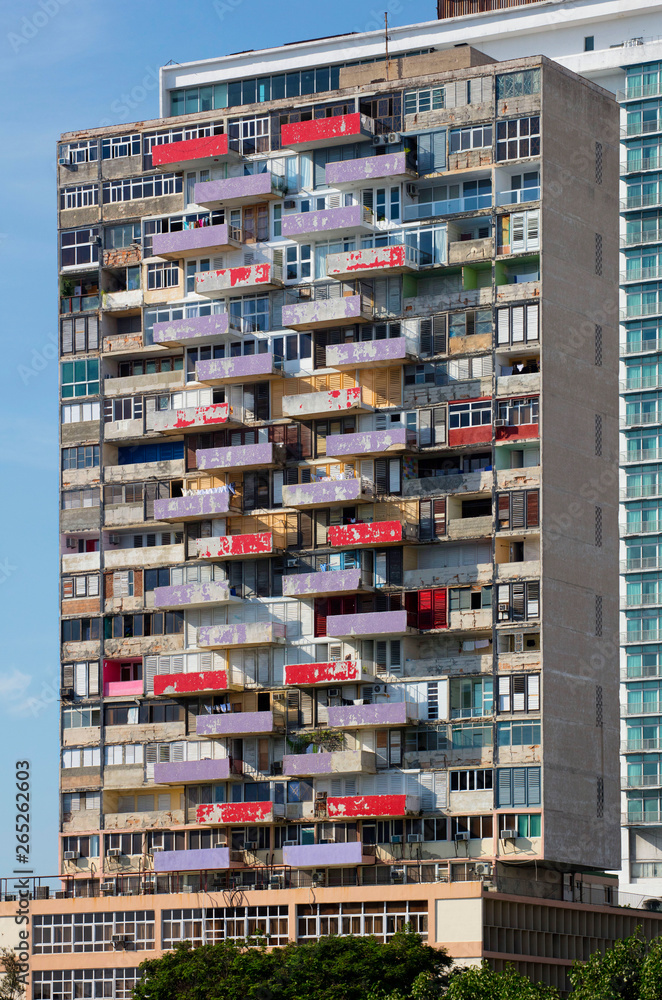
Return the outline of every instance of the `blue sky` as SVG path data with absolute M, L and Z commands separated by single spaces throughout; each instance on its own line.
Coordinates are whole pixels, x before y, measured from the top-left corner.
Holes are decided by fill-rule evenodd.
M 32 845 L 35 872 L 47 875 L 57 872 L 58 776 L 58 489 L 57 307 L 55 145 L 61 131 L 158 117 L 158 68 L 171 60 L 181 62 L 326 35 L 373 29 L 382 23 L 385 8 L 393 26 L 434 19 L 436 0 L 335 0 L 327 6 L 296 0 L 284 5 L 262 0 L 187 0 L 186 4 L 165 0 L 101 3 L 96 0 L 38 0 L 19 3 L 0 0 L 0 78 L 5 95 L 0 163 L 4 195 L 0 217 L 0 275 L 4 352 L 0 459 L 5 485 L 0 495 L 3 531 L 0 537 L 0 606 L 3 612 L 4 654 L 0 663 L 0 729 L 2 744 L 0 846 L 0 877 L 9 875 L 14 866 L 14 762 L 28 758 L 32 764 Z M 151 78 L 155 89 L 144 86 Z

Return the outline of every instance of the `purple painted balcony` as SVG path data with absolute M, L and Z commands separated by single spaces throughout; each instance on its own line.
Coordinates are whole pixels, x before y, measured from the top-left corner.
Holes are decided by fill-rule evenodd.
M 153 339 L 155 344 L 160 344 L 171 347 L 207 345 L 229 337 L 236 339 L 240 336 L 240 331 L 230 326 L 230 319 L 227 313 L 206 316 L 190 317 L 159 323 L 155 323 L 153 329 Z
M 282 324 L 284 328 L 304 331 L 327 327 L 352 325 L 358 323 L 371 322 L 373 318 L 373 308 L 361 294 L 299 302 L 282 307 Z
M 229 780 L 232 776 L 229 757 L 224 759 L 209 759 L 205 760 L 158 763 L 154 764 L 154 780 L 156 784 L 179 784 L 195 782 L 212 782 Z
M 400 244 L 383 247 L 363 249 L 341 253 L 328 255 L 326 259 L 327 276 L 338 279 L 387 276 L 413 272 L 418 270 L 418 253 L 414 248 Z
M 373 612 L 361 614 L 337 615 L 327 617 L 327 637 L 374 636 L 389 636 L 404 635 L 408 633 L 407 618 L 407 612 L 403 610 L 381 612 Z
M 352 433 L 340 435 L 329 435 L 326 440 L 326 456 L 331 457 L 343 457 L 362 456 L 367 457 L 386 454 L 397 455 L 407 450 L 407 430 L 403 427 L 390 430 Z
M 337 570 L 288 575 L 283 578 L 283 596 L 287 597 L 322 596 L 338 595 L 339 593 L 365 591 L 372 589 L 367 583 L 360 568 L 355 569 Z
M 348 843 L 317 844 L 283 847 L 283 864 L 292 867 L 304 868 L 326 866 L 344 866 L 375 863 L 375 856 L 363 856 L 361 842 Z
M 196 377 L 198 381 L 212 386 L 226 384 L 266 381 L 283 377 L 281 359 L 271 353 L 261 353 L 199 362 L 196 367 Z
M 207 582 L 203 583 L 191 583 L 155 588 L 154 593 L 154 607 L 158 609 L 185 608 L 191 609 L 202 608 L 212 605 L 235 603 L 240 603 L 241 599 L 231 595 L 228 584 L 219 582 Z
M 349 412 L 371 412 L 375 409 L 366 402 L 366 395 L 362 387 L 353 387 L 345 389 L 337 389 L 314 393 L 302 393 L 283 397 L 283 416 L 306 419 L 330 415 L 343 415 Z
M 257 294 L 282 287 L 282 261 L 278 260 L 255 264 L 200 272 L 195 275 L 195 293 L 214 299 L 225 298 L 230 294 L 235 294 L 247 289 L 254 290 Z
M 194 200 L 196 204 L 209 208 L 246 206 L 265 202 L 283 197 L 285 182 L 284 177 L 267 172 L 199 183 L 195 184 Z
M 196 731 L 198 736 L 223 736 L 236 737 L 245 735 L 266 734 L 274 733 L 282 728 L 275 720 L 273 711 L 265 711 L 261 712 L 231 712 L 209 715 L 196 716 Z
M 231 868 L 229 848 L 218 847 L 209 849 L 176 851 L 161 851 L 154 854 L 154 872 L 193 871 L 201 871 Z
M 218 490 L 203 491 L 191 496 L 185 496 L 169 499 L 154 500 L 154 519 L 162 521 L 191 521 L 216 517 L 220 516 L 229 512 L 232 495 L 228 490 Z
M 230 418 L 230 406 L 226 403 L 219 403 L 206 406 L 157 411 L 151 416 L 151 430 L 159 433 L 180 435 L 184 432 L 211 429 L 216 429 L 220 426 L 229 427 L 239 426 L 239 422 Z
M 239 249 L 241 244 L 239 231 L 226 224 L 220 224 L 153 236 L 153 256 L 176 260 L 188 257 L 193 257 Z
M 345 503 L 374 502 L 374 492 L 372 484 L 366 483 L 358 478 L 343 480 L 328 480 L 307 484 L 283 486 L 283 506 L 296 508 L 303 507 L 307 509 Z
M 389 726 L 405 726 L 417 718 L 416 704 L 409 702 L 386 703 L 354 706 L 329 706 L 328 711 L 328 723 L 330 727 L 347 728 L 363 728 Z
M 391 367 L 400 363 L 409 363 L 415 360 L 415 356 L 407 350 L 407 341 L 403 336 L 398 338 L 333 345 L 326 348 L 326 363 L 328 367 L 338 368 Z
M 326 165 L 326 182 L 328 186 L 341 189 L 347 188 L 351 189 L 365 185 L 370 185 L 375 181 L 387 180 L 395 182 L 405 180 L 413 180 L 417 178 L 416 172 L 406 166 L 406 152 L 398 152 L 330 163 Z
M 285 446 L 281 443 L 264 442 L 264 443 L 197 450 L 196 454 L 197 468 L 201 470 L 223 470 L 227 471 L 239 469 L 247 470 L 262 468 L 275 468 L 281 465 L 285 459 Z
M 217 626 L 204 626 L 198 629 L 198 646 L 202 648 L 248 647 L 254 646 L 284 644 L 285 640 L 285 624 L 276 622 L 264 622 Z
M 322 776 L 341 774 L 354 774 L 359 773 L 374 774 L 376 770 L 376 762 L 375 753 L 360 750 L 358 751 L 342 751 L 326 753 L 313 753 L 290 755 L 285 755 L 283 759 L 283 772 L 284 776 L 299 777 Z
M 290 239 L 307 242 L 313 237 L 317 239 L 341 237 L 348 238 L 353 235 L 374 233 L 376 227 L 373 212 L 362 205 L 347 206 L 294 214 L 284 214 L 282 218 L 282 236 Z

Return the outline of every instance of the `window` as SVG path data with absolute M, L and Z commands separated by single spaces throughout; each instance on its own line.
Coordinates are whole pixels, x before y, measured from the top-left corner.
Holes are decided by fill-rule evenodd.
M 125 223 L 104 228 L 105 249 L 122 249 L 130 247 L 133 244 L 139 243 L 141 234 L 140 223 Z
M 530 720 L 526 722 L 501 722 L 497 723 L 497 742 L 498 746 L 525 746 L 540 745 L 541 741 L 541 725 L 540 720 Z
M 540 712 L 540 675 L 535 673 L 504 676 L 498 676 L 498 711 L 502 714 L 507 714 L 519 712 Z
M 497 591 L 498 611 L 498 621 L 519 621 L 539 617 L 540 613 L 539 602 L 539 581 L 530 581 L 525 583 L 500 584 Z
M 100 619 L 96 618 L 90 619 L 70 619 L 62 621 L 62 642 L 93 641 L 100 639 Z
M 72 814 L 79 811 L 100 810 L 100 793 L 89 791 L 87 792 L 66 793 L 62 795 L 62 810 L 63 814 Z
M 493 326 L 491 309 L 485 309 L 481 310 L 468 310 L 458 313 L 451 314 L 449 317 L 449 337 L 452 338 L 460 336 L 491 335 Z
M 451 588 L 449 591 L 449 604 L 451 613 L 461 611 L 488 609 L 492 607 L 492 586 L 479 588 L 473 587 Z
M 85 508 L 83 507 L 98 507 L 100 504 L 100 489 L 97 487 L 78 490 L 67 491 L 62 493 L 62 510 Z
M 415 91 L 406 91 L 404 95 L 404 114 L 414 114 L 427 112 L 431 110 L 445 109 L 445 89 L 442 87 Z
M 131 744 L 105 745 L 104 750 L 104 765 L 109 766 L 143 764 L 143 744 Z
M 250 333 L 258 331 L 267 331 L 269 327 L 269 300 L 267 296 L 247 297 L 236 299 L 231 299 L 229 303 L 230 325 L 240 330 L 244 333 Z
M 111 398 L 104 399 L 104 422 L 124 420 L 141 419 L 143 415 L 143 396 L 137 396 L 135 397 Z
M 87 445 L 62 449 L 62 471 L 95 467 L 99 466 L 99 445 Z
M 87 316 L 78 316 L 74 318 L 61 319 L 61 354 L 82 353 L 99 349 L 99 327 L 98 318 L 96 314 Z
M 62 577 L 62 599 L 72 598 L 93 597 L 99 596 L 99 578 L 98 574 L 90 574 L 71 577 Z
M 457 749 L 491 747 L 493 739 L 491 726 L 475 725 L 461 725 L 457 726 L 453 726 L 451 731 L 452 737 L 452 748 Z
M 137 375 L 152 374 L 156 374 L 161 372 L 180 371 L 183 369 L 183 358 L 180 356 L 173 358 L 157 358 L 120 362 L 118 366 L 118 377 L 123 378 Z
M 63 399 L 98 394 L 99 390 L 99 359 L 89 359 L 72 362 L 64 362 L 61 366 L 61 393 Z
M 446 163 L 446 152 L 447 134 L 445 129 L 437 131 L 421 133 L 417 137 L 417 166 L 419 174 L 427 174 L 439 172 L 445 169 Z
M 100 709 L 97 707 L 90 706 L 88 707 L 74 707 L 64 709 L 62 713 L 63 725 L 64 729 L 96 727 L 100 725 Z M 85 754 L 88 750 L 92 757 L 84 756 L 79 764 L 71 764 L 68 766 L 98 766 L 99 747 L 96 748 L 82 748 L 81 753 Z
M 298 281 L 311 278 L 311 245 L 307 244 L 293 246 L 286 247 L 286 270 L 285 277 L 286 281 Z
M 99 661 L 84 661 L 72 663 L 63 663 L 62 668 L 62 689 L 74 693 L 77 698 L 84 698 L 99 695 Z
M 82 857 L 99 857 L 99 835 L 93 835 L 91 836 L 68 836 L 62 838 L 63 851 L 70 851 L 75 852 Z
M 502 161 L 523 158 L 540 155 L 540 116 L 533 116 L 524 118 L 497 122 L 497 133 L 496 156 L 497 161 Z
M 541 814 L 502 814 L 498 816 L 500 836 L 503 830 L 517 830 L 517 837 L 528 838 L 541 837 Z
M 183 722 L 185 717 L 185 706 L 170 702 L 154 702 L 144 703 L 138 706 L 133 703 L 125 704 L 113 704 L 104 706 L 104 726 L 175 722 Z
M 131 135 L 110 137 L 101 139 L 102 159 L 117 158 L 133 155 L 140 155 L 141 149 L 140 135 L 136 133 Z
M 310 903 L 297 906 L 297 940 L 313 942 L 323 935 L 340 935 L 373 936 L 382 943 L 389 941 L 395 933 L 408 927 L 426 937 L 428 925 L 427 902 L 413 900 L 398 902 L 390 900 L 385 902 L 333 903 Z
M 92 162 L 98 160 L 98 140 L 95 139 L 67 143 L 59 146 L 59 158 L 63 158 L 72 164 L 76 163 Z
M 515 767 L 497 769 L 497 808 L 513 806 L 526 806 L 541 805 L 541 771 L 539 767 Z
M 133 990 L 141 975 L 136 968 L 123 967 L 119 968 L 49 971 L 35 973 L 33 977 L 33 1000 L 72 1000 L 77 997 L 114 997 L 118 1000 L 129 1000 L 133 995 Z M 98 841 L 98 837 L 86 839 Z
M 449 774 L 450 780 L 450 792 L 463 791 L 490 790 L 493 786 L 493 773 L 492 769 L 480 769 L 478 770 L 451 770 Z
M 504 345 L 537 341 L 539 337 L 539 304 L 533 304 L 501 308 L 497 309 L 497 344 Z
M 491 425 L 492 419 L 492 404 L 491 400 L 481 400 L 476 402 L 453 404 L 449 406 L 449 429 L 454 429 L 474 426 L 487 425 Z
M 400 673 L 402 666 L 401 644 L 400 640 L 362 640 L 361 647 L 363 664 L 374 666 L 376 674 L 393 673 Z
M 175 286 L 179 284 L 179 266 L 177 262 L 169 261 L 155 263 L 150 263 L 147 267 L 147 288 L 151 290 L 167 288 Z
M 95 912 L 60 915 L 38 915 L 33 920 L 33 950 L 35 954 L 59 954 L 75 952 L 113 952 L 116 948 L 112 938 L 125 935 L 133 948 L 144 950 L 153 949 L 155 941 L 155 919 L 153 910 L 119 911 Z M 78 977 L 76 977 L 75 995 L 78 994 Z
M 404 370 L 404 386 L 423 384 L 430 385 L 445 386 L 455 382 L 481 378 L 492 374 L 493 364 L 491 355 L 482 355 L 469 358 L 406 366 Z M 491 423 L 491 415 L 490 420 L 485 422 Z
M 264 936 L 270 945 L 287 945 L 289 933 L 288 905 L 272 905 L 253 909 L 242 907 L 164 910 L 162 914 L 162 947 L 174 949 L 182 940 L 190 940 L 195 948 L 204 945 L 219 944 L 227 940 L 236 940 L 243 945 L 244 939 L 256 934 Z
M 270 130 L 270 117 L 256 117 L 245 119 L 230 121 L 228 125 L 228 132 L 232 148 L 237 149 L 244 156 L 259 153 L 269 152 L 271 147 Z
M 594 36 L 585 36 L 584 41 L 584 52 L 594 51 L 595 44 L 594 43 Z
M 504 421 L 509 426 L 522 426 L 538 424 L 539 418 L 539 397 L 533 397 L 523 398 L 501 401 L 498 402 L 498 418 Z
M 117 615 L 104 618 L 104 638 L 125 638 L 146 636 L 179 634 L 183 633 L 183 612 L 167 612 L 163 613 L 127 615 Z
M 449 149 L 451 153 L 473 149 L 491 147 L 492 143 L 492 124 L 487 124 L 451 130 L 449 138 Z
M 500 225 L 499 254 L 539 251 L 540 247 L 540 209 L 527 211 L 514 213 L 506 216 L 501 216 Z
M 61 420 L 62 424 L 96 421 L 100 418 L 100 402 L 93 402 L 91 403 L 84 403 L 63 405 L 61 408 Z
M 211 271 L 211 258 L 205 258 L 197 260 L 187 260 L 185 266 L 186 270 L 185 291 L 187 295 L 195 293 L 195 275 L 199 273 Z M 214 264 L 216 265 L 222 262 L 215 259 Z M 148 265 L 148 273 L 150 265 Z
M 496 76 L 496 92 L 497 100 L 505 100 L 516 97 L 540 93 L 541 79 L 540 69 L 532 69 L 514 73 Z
M 76 209 L 98 205 L 98 184 L 84 184 L 60 189 L 60 210 L 72 209 Z
M 183 189 L 183 176 L 172 173 L 165 174 L 149 175 L 103 182 L 102 188 L 104 204 L 121 202 L 181 193 Z
M 498 520 L 498 529 L 503 530 L 536 527 L 539 523 L 539 490 L 530 490 L 528 491 L 515 491 L 498 494 L 497 500 Z
M 61 233 L 60 245 L 61 249 L 61 268 L 86 265 L 98 262 L 99 248 L 99 229 L 95 227 Z
M 156 442 L 133 446 L 119 446 L 117 464 L 124 465 L 180 460 L 184 458 L 184 442 L 166 442 L 160 443 Z
M 493 708 L 493 682 L 491 678 L 464 678 L 451 681 L 451 719 L 466 718 L 474 718 L 492 714 Z

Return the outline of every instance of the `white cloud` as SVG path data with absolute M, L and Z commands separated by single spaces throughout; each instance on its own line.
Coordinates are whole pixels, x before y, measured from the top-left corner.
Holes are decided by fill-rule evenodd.
M 6 711 L 23 714 L 26 710 L 26 698 L 27 692 L 32 682 L 32 676 L 21 671 L 15 667 L 10 670 L 0 674 L 0 704 L 4 705 Z

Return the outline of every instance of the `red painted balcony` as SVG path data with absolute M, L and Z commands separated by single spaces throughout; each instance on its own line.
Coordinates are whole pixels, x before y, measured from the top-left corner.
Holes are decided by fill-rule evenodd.
M 230 148 L 228 134 L 210 136 L 157 145 L 152 147 L 152 162 L 154 167 L 176 172 L 187 169 L 202 168 L 241 158 L 239 152 Z
M 327 276 L 339 279 L 362 277 L 366 278 L 411 273 L 418 270 L 418 253 L 414 248 L 403 245 L 390 246 L 364 249 L 342 253 L 328 255 L 326 259 Z
M 361 682 L 364 678 L 360 660 L 347 660 L 302 664 L 285 665 L 285 684 L 296 686 L 333 685 Z
M 151 421 L 151 429 L 157 432 L 165 434 L 181 434 L 187 431 L 202 430 L 230 424 L 236 426 L 237 422 L 229 421 L 230 411 L 229 403 L 220 403 L 201 407 L 188 407 L 183 409 L 156 411 L 153 415 Z
M 311 393 L 302 393 L 295 395 L 284 395 L 282 402 L 282 411 L 284 417 L 307 419 L 326 416 L 342 415 L 353 412 L 367 413 L 373 411 L 374 407 L 367 403 L 366 394 L 361 386 L 344 389 L 337 389 Z
M 197 557 L 203 559 L 218 559 L 262 557 L 284 549 L 284 543 L 274 546 L 274 532 L 262 532 L 261 533 L 204 538 L 196 540 Z
M 225 825 L 229 824 L 246 825 L 273 823 L 284 817 L 285 811 L 284 805 L 268 802 L 246 802 L 240 803 L 206 804 L 197 806 L 196 817 L 196 823 L 207 825 Z
M 367 545 L 385 546 L 401 544 L 406 541 L 414 542 L 418 540 L 417 525 L 396 521 L 365 523 L 360 522 L 346 525 L 331 525 L 328 530 L 328 544 L 333 547 L 351 547 Z
M 157 674 L 154 678 L 154 694 L 176 697 L 183 695 L 223 691 L 228 689 L 228 677 L 226 671 L 205 671 L 198 672 L 171 674 Z
M 497 442 L 507 441 L 510 442 L 519 440 L 534 439 L 539 437 L 539 423 L 531 424 L 509 425 L 496 427 L 496 438 Z
M 492 438 L 492 424 L 483 424 L 483 425 L 455 428 L 449 428 L 448 433 L 448 443 L 449 447 L 455 447 L 480 444 L 490 445 Z
M 345 115 L 316 119 L 284 125 L 281 130 L 281 145 L 282 149 L 293 148 L 299 151 L 329 146 L 353 143 L 366 140 L 374 134 L 374 121 L 358 112 Z
M 252 265 L 229 268 L 219 270 L 200 272 L 195 275 L 195 293 L 214 299 L 225 298 L 229 295 L 248 289 L 257 292 L 264 292 L 282 287 L 282 262 L 265 262 Z
M 420 796 L 396 794 L 394 795 L 376 795 L 332 797 L 327 798 L 327 812 L 330 818 L 380 818 L 401 817 L 418 814 L 420 810 Z

